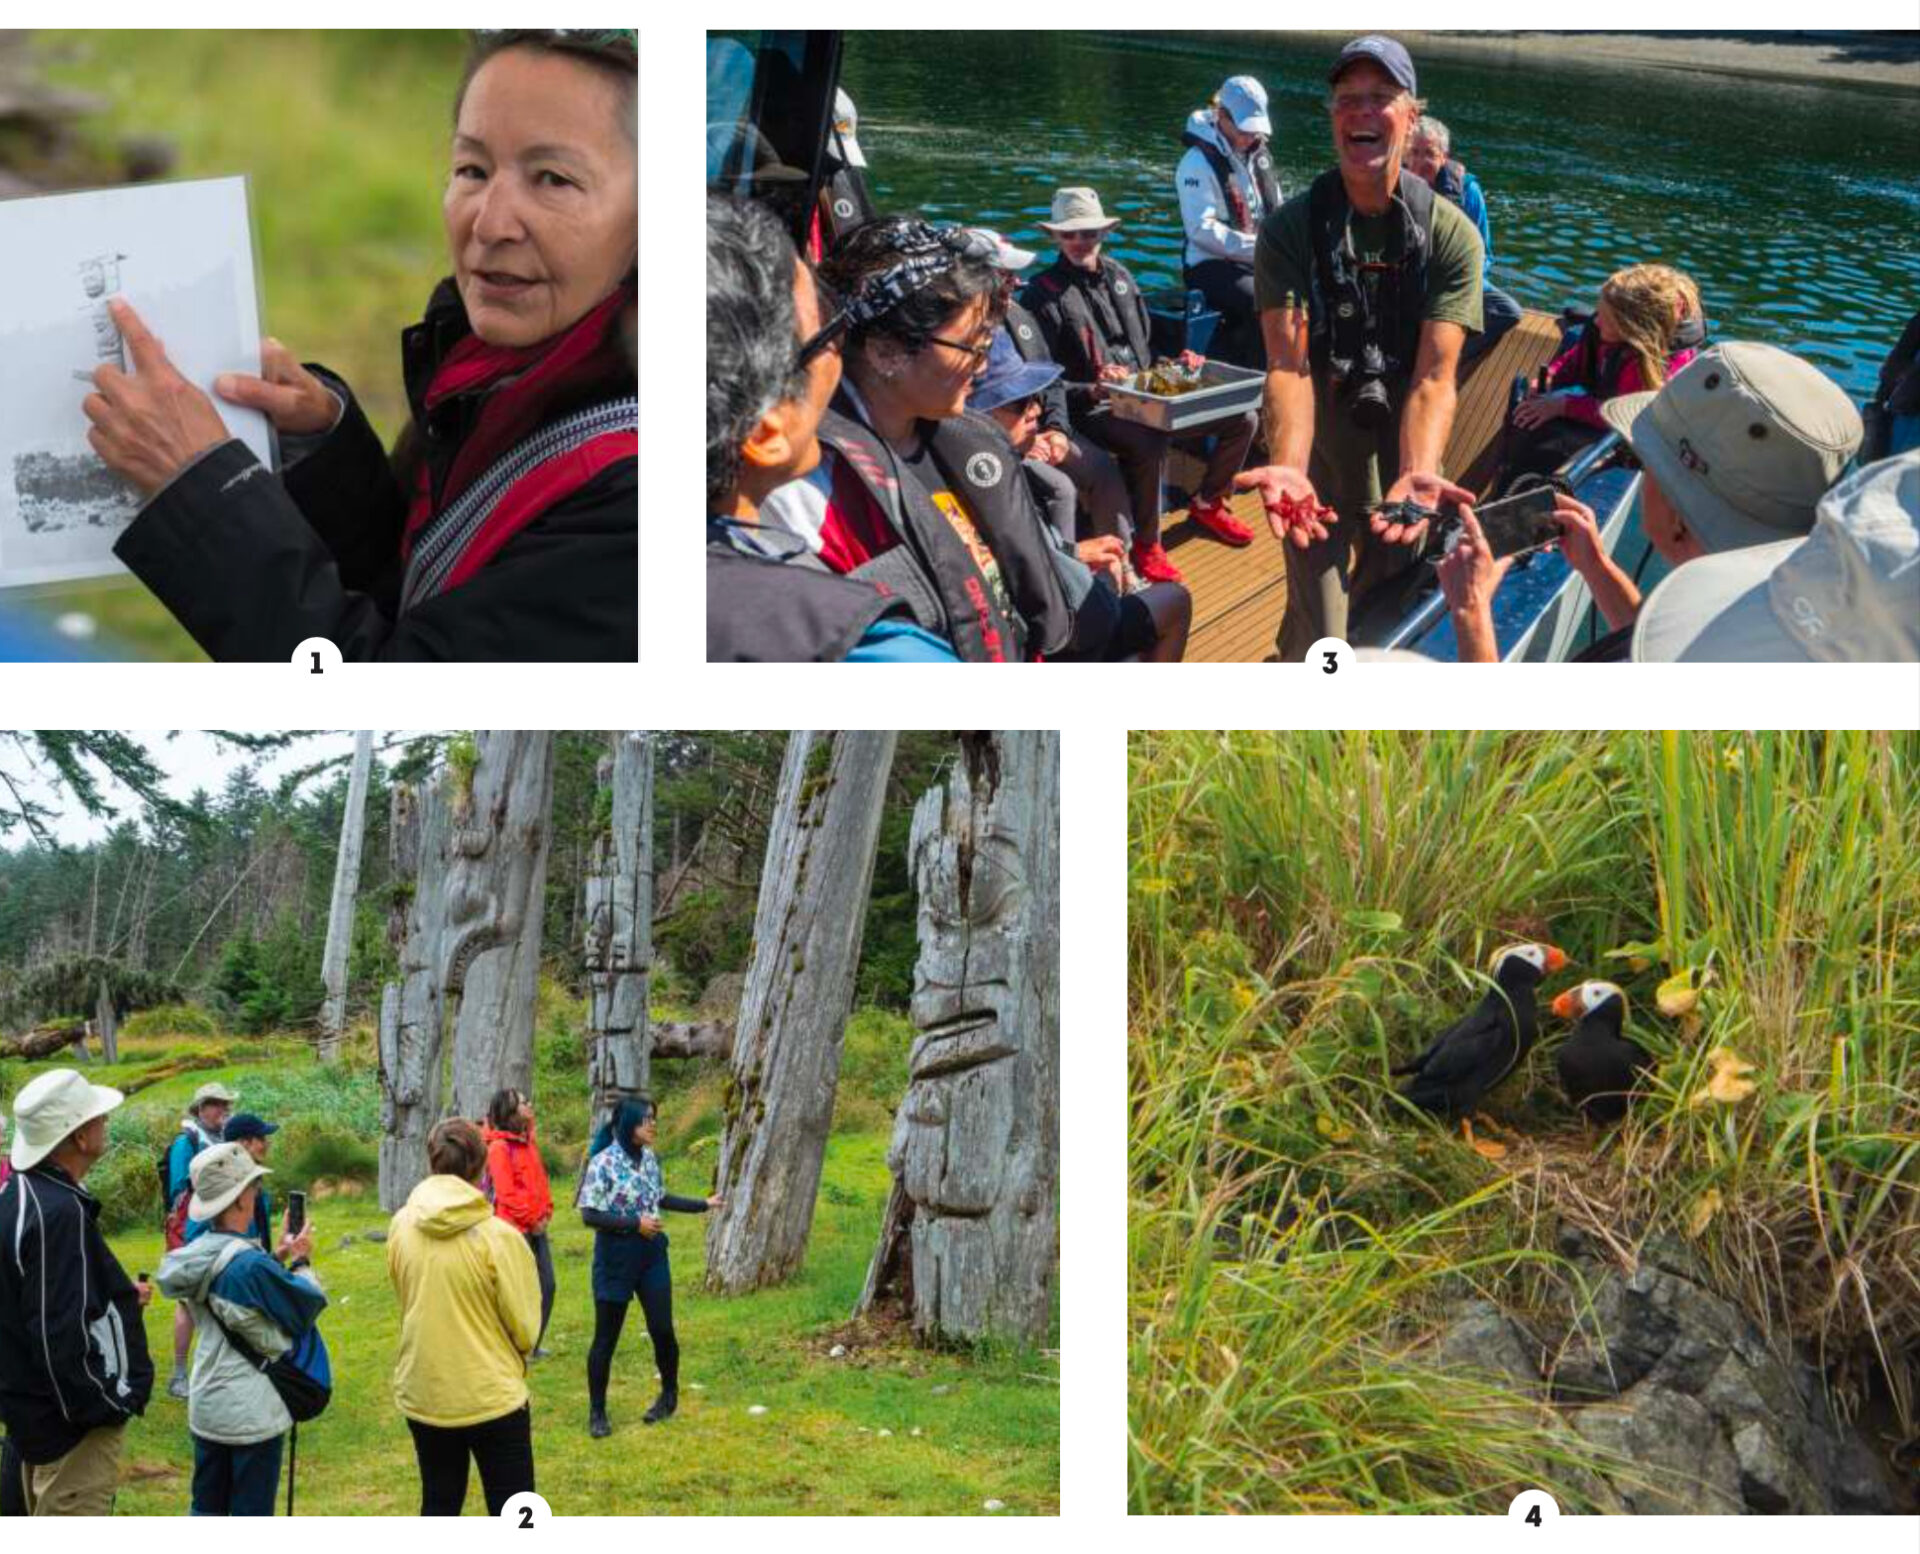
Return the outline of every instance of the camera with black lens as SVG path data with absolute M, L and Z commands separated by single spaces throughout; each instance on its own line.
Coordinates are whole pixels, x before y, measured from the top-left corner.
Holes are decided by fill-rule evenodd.
M 1370 341 L 1363 345 L 1359 362 L 1335 357 L 1330 364 L 1335 385 L 1353 423 L 1363 430 L 1375 430 L 1387 424 L 1393 413 L 1392 395 L 1388 385 L 1390 365 L 1378 345 Z

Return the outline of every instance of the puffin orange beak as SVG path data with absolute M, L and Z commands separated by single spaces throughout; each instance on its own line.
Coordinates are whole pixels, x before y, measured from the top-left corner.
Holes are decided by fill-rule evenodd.
M 1568 958 L 1564 952 L 1555 946 L 1546 945 L 1546 971 L 1550 974 L 1560 971 L 1569 964 Z
M 1562 1019 L 1573 1019 L 1576 1013 L 1574 1004 L 1575 990 L 1570 989 L 1560 994 L 1551 1002 L 1550 1009 L 1553 1014 Z

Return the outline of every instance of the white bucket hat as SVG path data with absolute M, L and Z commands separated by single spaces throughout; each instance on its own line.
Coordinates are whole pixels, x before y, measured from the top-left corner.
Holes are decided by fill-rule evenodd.
M 1732 342 L 1703 351 L 1657 391 L 1618 396 L 1602 404 L 1601 414 L 1623 437 L 1703 545 L 1715 552 L 1797 538 L 1812 530 L 1815 505 L 1841 474 L 1863 440 L 1862 419 L 1844 390 L 1809 362 L 1768 344 Z
M 26 1170 L 38 1164 L 76 1130 L 119 1107 L 125 1098 L 120 1091 L 93 1085 L 75 1070 L 61 1068 L 37 1076 L 20 1091 L 14 1101 L 15 1132 L 8 1158 L 17 1170 Z
M 1237 75 L 1224 82 L 1217 95 L 1220 106 L 1226 109 L 1238 129 L 1245 133 L 1270 137 L 1272 132 L 1270 119 L 1268 94 L 1260 81 L 1251 75 Z
M 1057 189 L 1052 200 L 1051 220 L 1037 223 L 1041 228 L 1051 234 L 1096 230 L 1104 233 L 1112 230 L 1120 224 L 1119 218 L 1108 218 L 1105 214 L 1097 191 L 1090 187 L 1078 186 Z
M 868 162 L 857 140 L 858 113 L 852 99 L 843 88 L 836 88 L 833 127 L 839 139 L 841 149 L 848 166 L 865 170 Z
M 189 1106 L 188 1110 L 196 1113 L 203 1104 L 210 1101 L 216 1101 L 231 1105 L 238 1101 L 238 1095 L 219 1082 L 215 1081 L 203 1084 L 195 1093 Z
M 236 1201 L 248 1185 L 272 1171 L 256 1162 L 242 1143 L 218 1145 L 204 1150 L 193 1158 L 190 1168 L 193 1195 L 188 1206 L 189 1218 L 208 1222 Z
M 1681 565 L 1648 596 L 1636 620 L 1630 655 L 1639 662 L 1920 662 L 1920 450 L 1867 466 L 1836 486 L 1819 504 L 1814 530 L 1807 538 L 1702 557 Z

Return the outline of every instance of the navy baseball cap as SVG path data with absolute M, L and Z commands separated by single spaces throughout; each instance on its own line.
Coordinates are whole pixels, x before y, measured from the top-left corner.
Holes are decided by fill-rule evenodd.
M 1024 362 L 1003 326 L 993 337 L 985 370 L 972 386 L 968 398 L 968 409 L 984 412 L 1024 400 L 1044 390 L 1061 376 L 1063 368 L 1055 362 Z
M 1405 47 L 1395 39 L 1381 35 L 1365 35 L 1346 44 L 1336 59 L 1327 77 L 1329 83 L 1336 82 L 1345 69 L 1358 60 L 1367 59 L 1379 65 L 1406 91 L 1417 95 L 1416 75 L 1413 64 Z
M 222 1132 L 222 1141 L 230 1143 L 252 1138 L 264 1138 L 278 1131 L 278 1125 L 270 1123 L 255 1114 L 243 1113 L 230 1116 Z

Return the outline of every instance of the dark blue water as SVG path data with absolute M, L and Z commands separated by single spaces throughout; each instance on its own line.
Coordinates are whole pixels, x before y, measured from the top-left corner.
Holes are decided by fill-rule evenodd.
M 1422 94 L 1454 133 L 1455 151 L 1486 187 L 1493 226 L 1497 281 L 1531 307 L 1592 306 L 1600 281 L 1623 264 L 1654 259 L 1687 269 L 1700 284 L 1717 337 L 1766 340 L 1810 357 L 1860 399 L 1871 390 L 1881 361 L 1920 302 L 1920 93 L 1585 64 L 1572 37 L 1566 66 L 1520 70 L 1499 62 L 1439 60 L 1420 66 Z M 860 138 L 880 205 L 995 226 L 1052 256 L 1038 225 L 1058 184 L 1092 184 L 1123 223 L 1111 246 L 1149 285 L 1178 285 L 1181 235 L 1172 177 L 1185 118 L 1230 73 L 1256 73 L 1272 96 L 1276 159 L 1290 195 L 1333 162 L 1322 82 L 1329 50 L 1275 39 L 1163 38 L 1118 33 L 850 33 L 842 79 L 860 108 Z

